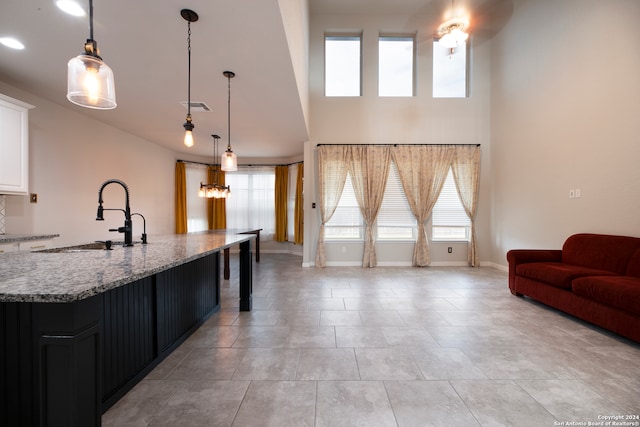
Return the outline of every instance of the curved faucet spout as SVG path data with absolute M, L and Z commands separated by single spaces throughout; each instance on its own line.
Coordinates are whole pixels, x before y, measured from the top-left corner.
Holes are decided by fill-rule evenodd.
M 124 188 L 126 198 L 124 212 L 125 218 L 124 227 L 115 230 L 125 234 L 125 246 L 132 246 L 132 224 L 130 208 L 130 199 L 128 186 L 123 181 L 116 179 L 109 179 L 102 184 L 99 190 L 98 199 L 99 206 L 98 207 L 96 220 L 104 220 L 104 210 L 112 210 L 103 208 L 103 203 L 102 192 L 107 185 L 114 183 L 118 184 Z

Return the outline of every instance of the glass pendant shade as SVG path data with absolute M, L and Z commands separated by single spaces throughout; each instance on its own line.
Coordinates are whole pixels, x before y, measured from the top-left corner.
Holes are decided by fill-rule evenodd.
M 74 104 L 84 107 L 95 109 L 112 109 L 117 106 L 115 92 L 114 78 L 112 70 L 99 57 L 82 54 L 72 59 L 68 62 L 68 84 L 67 99 Z
M 221 170 L 226 171 L 237 171 L 237 157 L 235 153 L 234 153 L 229 149 L 221 155 Z

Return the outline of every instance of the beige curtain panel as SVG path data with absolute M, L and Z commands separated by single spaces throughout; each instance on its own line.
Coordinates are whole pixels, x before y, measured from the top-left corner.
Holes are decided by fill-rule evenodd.
M 477 252 L 475 218 L 476 214 L 479 190 L 480 166 L 481 154 L 480 147 L 474 146 L 460 146 L 455 148 L 455 156 L 452 165 L 452 171 L 456 185 L 458 194 L 465 211 L 471 222 L 470 240 L 468 246 L 468 259 L 469 265 L 474 267 L 479 265 L 479 258 Z
M 439 196 L 453 158 L 454 152 L 450 146 L 412 146 L 408 145 L 392 147 L 391 152 L 396 165 L 403 188 L 412 212 L 418 223 L 418 235 L 414 250 L 412 262 L 414 266 L 426 266 L 430 264 L 430 251 L 425 224 Z
M 351 160 L 349 164 L 349 171 L 354 191 L 365 225 L 364 253 L 362 267 L 375 267 L 377 263 L 375 247 L 374 228 L 375 222 L 383 200 L 390 164 L 390 146 L 351 146 Z
M 321 221 L 316 253 L 315 265 L 319 267 L 326 267 L 326 253 L 324 237 L 325 229 L 325 225 L 332 217 L 342 194 L 347 175 L 350 158 L 350 147 L 345 145 L 339 145 L 335 146 L 323 146 L 319 147 L 317 152 L 318 156 L 319 198 Z

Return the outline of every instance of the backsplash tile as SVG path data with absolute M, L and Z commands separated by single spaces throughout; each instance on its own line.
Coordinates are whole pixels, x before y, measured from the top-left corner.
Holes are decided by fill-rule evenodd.
M 0 195 L 0 235 L 6 234 L 5 226 L 6 204 L 6 200 L 5 195 Z

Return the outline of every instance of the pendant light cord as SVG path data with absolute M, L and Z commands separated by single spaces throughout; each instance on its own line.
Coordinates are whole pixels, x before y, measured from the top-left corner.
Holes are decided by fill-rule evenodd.
M 230 150 L 231 146 L 230 145 L 230 128 L 231 130 L 230 121 L 230 109 L 231 95 L 230 86 L 231 74 L 227 75 L 228 81 L 228 145 L 227 149 Z
M 90 40 L 94 41 L 93 40 L 94 38 L 93 29 L 93 1 L 91 0 L 89 0 L 89 24 Z
M 188 43 L 188 115 L 189 119 L 191 117 L 190 110 L 191 103 L 190 100 L 190 87 L 191 65 L 191 36 L 190 21 L 188 21 L 188 35 L 187 39 Z

